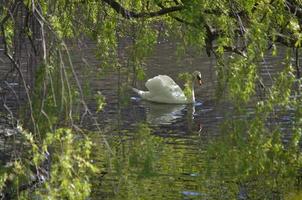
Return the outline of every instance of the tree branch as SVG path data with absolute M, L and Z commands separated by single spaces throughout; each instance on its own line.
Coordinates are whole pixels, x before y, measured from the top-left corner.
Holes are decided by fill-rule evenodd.
M 174 12 L 179 11 L 184 9 L 184 7 L 183 5 L 179 5 L 167 8 L 152 12 L 143 12 L 137 13 L 133 11 L 128 10 L 122 6 L 122 5 L 117 2 L 113 0 L 101 0 L 107 4 L 118 13 L 122 15 L 123 17 L 127 19 L 136 18 L 149 18 L 163 15 Z
M 300 5 L 294 5 L 296 4 L 292 1 L 286 1 L 285 4 L 288 8 L 291 13 L 301 19 L 302 17 L 302 8 L 300 7 L 298 6 Z
M 35 119 L 33 115 L 33 110 L 32 103 L 29 91 L 29 89 L 22 71 L 19 64 L 9 52 L 6 35 L 5 28 L 5 24 L 9 18 L 12 17 L 13 13 L 16 12 L 17 12 L 18 6 L 21 5 L 18 1 L 13 7 L 11 12 L 11 10 L 8 10 L 8 12 L 7 16 L 9 16 L 10 17 L 6 17 L 2 20 L 0 26 L 0 30 L 2 34 L 2 41 L 4 48 L 4 54 L 11 62 L 11 63 L 16 70 L 20 77 L 25 90 L 26 95 L 29 105 L 31 119 L 34 125 L 35 123 Z M 36 134 L 36 129 L 34 129 L 34 133 Z

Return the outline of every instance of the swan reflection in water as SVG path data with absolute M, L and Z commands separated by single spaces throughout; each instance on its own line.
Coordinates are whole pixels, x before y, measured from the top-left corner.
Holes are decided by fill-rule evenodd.
M 191 129 L 192 127 L 195 111 L 195 106 L 200 106 L 203 104 L 199 102 L 197 102 L 194 104 L 164 104 L 156 103 L 145 101 L 139 101 L 142 99 L 138 98 L 132 97 L 133 100 L 138 101 L 140 102 L 140 106 L 144 107 L 146 111 L 146 121 L 154 125 L 169 125 L 174 123 L 182 119 L 186 119 L 188 123 L 188 128 Z
M 165 125 L 171 124 L 177 120 L 178 119 L 182 118 L 184 115 L 184 110 L 186 107 L 186 105 L 181 105 L 165 104 L 161 104 L 149 102 L 143 102 L 142 104 L 146 109 L 146 120 L 151 124 L 158 125 L 163 124 L 167 124 Z

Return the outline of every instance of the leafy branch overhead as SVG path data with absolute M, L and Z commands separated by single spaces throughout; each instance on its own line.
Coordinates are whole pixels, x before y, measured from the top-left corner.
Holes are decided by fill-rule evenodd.
M 266 28 L 262 30 L 262 34 L 266 35 L 271 44 L 276 42 L 291 47 L 301 47 L 301 38 L 300 29 L 302 21 L 302 7 L 301 3 L 292 0 L 282 1 L 278 0 L 262 1 L 205 1 L 201 0 L 197 1 L 155 1 L 151 10 L 150 2 L 146 0 L 146 7 L 140 9 L 143 11 L 133 11 L 127 8 L 117 1 L 111 0 L 101 0 L 126 19 L 149 18 L 167 15 L 186 26 L 196 29 L 204 30 L 205 36 L 205 44 L 209 55 L 209 50 L 221 51 L 221 49 L 239 54 L 245 57 L 247 50 L 248 42 L 253 42 L 252 33 L 254 28 L 259 29 Z M 240 45 L 227 44 L 231 42 L 223 42 L 226 44 L 213 46 L 213 41 L 228 37 L 236 39 L 241 38 L 244 40 Z M 265 27 L 260 27 L 262 22 Z M 269 44 L 268 48 L 272 47 Z
M 181 5 L 179 5 L 167 8 L 162 8 L 161 10 L 152 12 L 139 12 L 139 13 L 132 11 L 128 10 L 116 1 L 110 0 L 101 0 L 103 1 L 113 8 L 117 13 L 121 14 L 124 18 L 128 19 L 135 18 L 146 18 L 159 16 L 174 12 L 182 10 L 185 7 Z

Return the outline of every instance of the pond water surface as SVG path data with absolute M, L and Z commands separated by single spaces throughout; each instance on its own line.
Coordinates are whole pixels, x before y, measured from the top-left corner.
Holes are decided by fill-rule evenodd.
M 242 142 L 241 138 L 233 138 L 225 133 L 221 125 L 224 120 L 234 117 L 232 113 L 233 109 L 232 105 L 223 100 L 218 101 L 215 96 L 216 83 L 215 72 L 215 58 L 204 55 L 187 54 L 180 59 L 175 59 L 175 43 L 163 42 L 158 45 L 153 55 L 148 58 L 146 67 L 146 77 L 150 78 L 159 74 L 165 74 L 170 76 L 182 86 L 178 74 L 197 70 L 201 71 L 204 84 L 195 91 L 197 101 L 196 105 L 173 105 L 159 104 L 142 101 L 128 88 L 123 85 L 127 80 L 123 73 L 113 73 L 108 76 L 93 80 L 90 86 L 93 92 L 101 91 L 106 99 L 106 105 L 103 111 L 97 114 L 96 119 L 105 135 L 92 132 L 91 136 L 96 144 L 93 151 L 94 161 L 102 171 L 96 175 L 93 181 L 92 199 L 232 199 L 290 199 L 291 194 L 295 194 L 300 189 L 295 187 L 297 180 L 296 173 L 288 173 L 281 170 L 298 170 L 294 167 L 290 166 L 285 163 L 280 164 L 278 158 L 271 160 L 265 153 L 253 153 L 255 148 L 261 150 L 262 144 Z M 271 84 L 274 76 L 283 68 L 278 59 L 267 56 L 262 65 L 261 72 L 267 85 Z M 144 89 L 144 81 L 136 81 L 136 87 Z M 92 101 L 89 105 L 91 109 L 96 109 L 96 104 Z M 96 131 L 96 126 L 89 123 L 89 128 Z M 109 145 L 109 150 L 104 144 L 104 136 Z M 279 58 L 283 58 L 284 54 L 280 52 Z M 253 114 L 253 107 L 247 109 Z M 275 165 L 277 170 L 269 168 Z M 245 115 L 242 119 L 248 119 Z M 282 138 L 288 138 L 285 134 Z M 281 173 L 276 173 L 279 169 Z

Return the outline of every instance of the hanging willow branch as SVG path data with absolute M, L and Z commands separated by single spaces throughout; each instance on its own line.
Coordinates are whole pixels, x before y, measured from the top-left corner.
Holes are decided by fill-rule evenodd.
M 20 2 L 16 2 L 12 7 L 12 9 L 10 10 L 8 10 L 8 12 L 6 16 L 1 22 L 0 27 L 1 25 L 1 30 L 2 40 L 4 47 L 4 54 L 10 61 L 14 68 L 18 73 L 21 79 L 23 86 L 25 90 L 26 95 L 29 106 L 30 116 L 33 124 L 35 124 L 35 119 L 33 115 L 33 107 L 32 103 L 29 89 L 22 71 L 20 67 L 20 65 L 9 52 L 8 47 L 5 29 L 5 25 L 7 21 L 10 17 L 13 21 L 14 20 L 13 17 L 14 13 L 17 12 L 18 7 L 21 5 Z M 36 129 L 34 129 L 35 134 L 37 134 Z
M 112 8 L 118 13 L 122 15 L 123 17 L 127 19 L 136 18 L 147 18 L 159 16 L 174 12 L 183 10 L 185 8 L 183 5 L 179 5 L 167 8 L 164 8 L 158 11 L 152 12 L 143 12 L 137 13 L 133 11 L 128 10 L 122 6 L 122 5 L 115 1 L 111 0 L 101 0 L 110 6 Z

